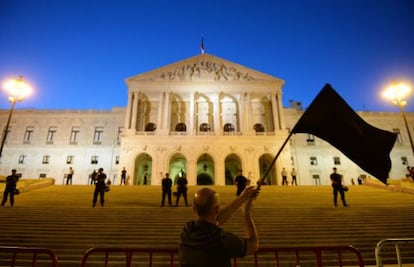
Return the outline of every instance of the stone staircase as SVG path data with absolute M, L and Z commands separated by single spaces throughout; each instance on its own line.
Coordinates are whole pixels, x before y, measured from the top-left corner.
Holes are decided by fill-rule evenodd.
M 1 227 L 0 246 L 15 246 L 44 247 L 52 249 L 58 256 L 59 266 L 79 266 L 84 252 L 91 247 L 177 247 L 180 232 L 185 222 L 194 217 L 192 207 L 183 207 L 182 201 L 179 207 L 160 207 L 161 188 L 157 186 L 112 186 L 111 191 L 107 193 L 105 207 L 90 207 L 94 186 L 70 186 L 56 185 L 23 193 L 15 197 L 15 207 L 0 207 L 0 221 Z M 385 190 L 364 186 L 352 186 L 347 194 L 350 207 L 333 207 L 331 188 L 327 186 L 300 186 L 296 187 L 264 186 L 255 204 L 255 218 L 260 237 L 261 247 L 323 246 L 342 245 L 354 245 L 360 250 L 367 265 L 375 265 L 374 248 L 378 241 L 387 238 L 414 238 L 414 195 Z M 215 190 L 219 192 L 223 203 L 229 202 L 235 195 L 235 188 L 228 186 L 214 186 Z M 242 235 L 241 213 L 237 212 L 232 219 L 225 225 L 226 229 Z M 414 246 L 407 245 L 401 247 L 404 262 L 414 263 Z M 251 266 L 252 256 L 238 261 L 238 266 Z M 198 186 L 189 186 L 189 195 L 197 190 Z M 388 248 L 386 254 L 393 258 L 393 248 Z M 260 266 L 271 266 L 270 262 Z

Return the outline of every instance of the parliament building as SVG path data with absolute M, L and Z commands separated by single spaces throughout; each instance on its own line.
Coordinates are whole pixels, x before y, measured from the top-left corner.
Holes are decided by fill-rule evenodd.
M 304 112 L 300 102 L 290 101 L 289 108 L 282 105 L 284 80 L 208 54 L 202 54 L 126 79 L 128 102 L 127 107 L 115 107 L 111 110 L 52 110 L 18 109 L 14 111 L 9 127 L 0 163 L 0 174 L 7 175 L 14 167 L 23 178 L 36 178 L 53 177 L 56 184 L 63 184 L 70 166 L 74 169 L 73 184 L 88 184 L 91 172 L 101 167 L 114 184 L 119 184 L 121 170 L 126 167 L 128 185 L 160 185 L 162 178 L 167 171 L 174 180 L 181 175 L 186 177 L 190 185 L 232 185 L 237 171 L 241 168 L 245 176 L 254 184 L 271 168 L 264 180 L 268 185 L 281 185 L 281 172 L 284 167 L 288 173 L 289 183 L 292 168 L 296 169 L 298 185 L 330 185 L 329 175 L 334 167 L 343 175 L 347 184 L 359 177 L 371 176 L 356 165 L 334 147 L 322 140 L 309 134 L 296 134 L 289 138 L 273 165 L 272 162 L 289 135 L 290 131 Z M 398 179 L 405 177 L 407 166 L 414 165 L 413 153 L 401 113 L 397 112 L 356 112 L 370 125 L 399 134 L 390 156 L 393 163 L 389 178 Z M 0 110 L 0 126 L 4 129 L 8 116 L 8 110 Z M 413 125 L 414 117 L 412 113 L 407 113 L 409 125 Z

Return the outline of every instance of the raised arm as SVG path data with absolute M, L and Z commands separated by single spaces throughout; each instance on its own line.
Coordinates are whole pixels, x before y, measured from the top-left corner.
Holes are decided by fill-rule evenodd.
M 245 237 L 247 241 L 247 244 L 246 255 L 251 254 L 252 254 L 258 250 L 259 246 L 259 242 L 257 229 L 255 225 L 252 213 L 253 205 L 254 198 L 249 198 L 244 204 L 242 211 L 243 211 L 243 216 L 245 224 Z
M 237 197 L 231 202 L 222 208 L 217 216 L 216 223 L 218 225 L 222 225 L 229 219 L 230 219 L 234 212 L 237 211 L 240 206 L 246 201 L 250 198 L 254 198 L 257 196 L 258 192 L 253 185 L 248 187 L 246 187 L 244 191 Z

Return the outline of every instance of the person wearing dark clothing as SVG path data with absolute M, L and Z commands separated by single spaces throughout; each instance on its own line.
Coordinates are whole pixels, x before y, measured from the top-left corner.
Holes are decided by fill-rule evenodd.
M 67 185 L 72 184 L 72 180 L 74 172 L 73 168 L 71 167 L 69 167 L 69 171 L 67 175 L 66 184 Z
M 96 184 L 94 183 L 96 182 L 95 178 L 97 174 L 96 170 L 93 170 L 92 175 L 91 173 L 90 185 Z
M 287 170 L 286 172 L 285 168 L 283 168 L 281 173 L 282 179 L 282 185 L 288 185 L 287 176 Z
M 16 183 L 18 182 L 19 178 L 16 173 L 16 170 L 12 168 L 11 175 L 7 176 L 6 179 L 6 186 L 4 191 L 3 198 L 1 205 L 4 206 L 7 201 L 8 196 L 10 195 L 10 205 L 13 206 L 14 204 L 14 198 L 16 187 Z
M 239 169 L 238 174 L 235 179 L 235 183 L 237 187 L 236 197 L 237 196 L 239 196 L 243 191 L 246 187 L 248 182 L 248 180 L 243 174 L 241 169 Z
M 348 206 L 345 199 L 345 193 L 344 188 L 342 184 L 342 180 L 343 178 L 341 174 L 337 173 L 337 168 L 333 167 L 333 172 L 330 176 L 330 178 L 333 190 L 333 198 L 335 208 L 337 205 L 337 201 L 338 191 L 339 193 L 344 207 Z
M 105 181 L 107 177 L 105 173 L 103 173 L 103 168 L 99 168 L 97 173 L 95 176 L 95 188 L 93 196 L 92 208 L 96 206 L 98 194 L 99 194 L 100 198 L 100 202 L 102 207 L 104 206 L 104 201 L 105 189 L 106 185 Z
M 172 204 L 171 196 L 172 194 L 171 189 L 172 185 L 172 181 L 170 177 L 169 179 L 169 173 L 166 173 L 164 178 L 162 180 L 162 194 L 161 207 L 163 207 L 165 203 L 165 198 L 167 195 L 169 206 L 173 205 Z
M 297 187 L 297 174 L 295 168 L 292 168 L 291 172 L 292 182 L 292 186 L 295 184 Z
M 124 166 L 121 172 L 121 180 L 120 185 L 124 184 L 125 186 L 126 182 L 126 174 L 127 172 Z
M 200 267 L 231 267 L 231 258 L 238 257 L 243 257 L 249 254 L 252 254 L 258 250 L 259 244 L 257 230 L 252 216 L 253 202 L 256 198 L 258 194 L 258 190 L 253 186 L 248 186 L 242 193 L 226 206 L 221 208 L 219 203 L 220 201 L 218 193 L 210 188 L 203 188 L 195 193 L 193 203 L 193 210 L 198 214 L 198 219 L 187 222 L 180 235 L 179 252 L 180 267 L 191 267 L 195 266 Z M 244 237 L 238 236 L 220 227 L 241 207 L 244 221 Z
M 181 195 L 183 196 L 185 204 L 185 206 L 188 206 L 187 197 L 187 185 L 188 183 L 186 178 L 182 176 L 177 179 L 177 192 L 176 205 L 174 206 L 178 206 L 179 200 Z

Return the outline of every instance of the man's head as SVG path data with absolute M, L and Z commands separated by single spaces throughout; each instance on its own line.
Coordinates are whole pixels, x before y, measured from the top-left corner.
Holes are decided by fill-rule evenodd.
M 337 173 L 335 172 L 337 172 L 337 168 L 335 167 L 333 167 L 333 172 Z
M 11 170 L 12 174 L 16 174 L 17 170 L 16 172 L 16 169 L 13 169 Z
M 103 172 L 103 168 L 99 168 L 98 171 L 102 173 Z
M 218 212 L 220 207 L 219 202 L 219 197 L 218 193 L 213 190 L 209 188 L 203 188 L 199 190 L 194 194 L 193 207 L 194 210 L 202 220 L 212 216 L 216 216 Z

